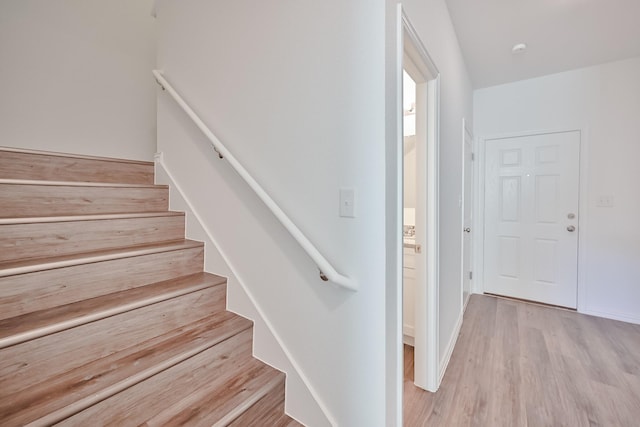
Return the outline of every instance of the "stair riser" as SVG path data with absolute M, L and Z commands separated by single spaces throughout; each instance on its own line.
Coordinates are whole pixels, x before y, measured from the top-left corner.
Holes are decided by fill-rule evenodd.
M 36 311 L 63 305 L 112 293 L 192 274 L 202 271 L 204 252 L 203 245 L 193 248 L 176 250 L 120 259 L 53 269 L 4 277 L 0 278 L 0 320 Z
M 0 179 L 15 179 L 61 181 L 92 182 L 138 184 L 154 184 L 154 164 L 139 162 L 127 162 L 42 154 L 17 152 L 0 150 Z
M 139 425 L 144 423 L 152 416 L 179 402 L 185 396 L 201 387 L 209 386 L 213 383 L 222 383 L 232 379 L 234 374 L 241 372 L 249 365 L 254 365 L 251 355 L 251 346 L 252 330 L 249 329 L 180 364 L 93 406 L 60 423 L 58 426 L 102 425 L 108 422 L 111 425 Z M 190 420 L 188 426 L 208 425 L 199 423 L 195 420 Z
M 57 222 L 0 225 L 0 262 L 22 259 L 48 257 L 80 253 L 90 251 L 109 249 L 183 239 L 184 235 L 184 216 L 157 216 L 159 217 L 79 221 Z
M 155 212 L 168 210 L 168 188 L 163 186 L 151 187 L 96 187 L 53 185 L 16 184 L 0 183 L 0 218 L 47 216 L 121 213 Z
M 15 392 L 92 361 L 168 332 L 178 327 L 204 318 L 216 311 L 225 309 L 226 286 L 216 286 L 195 292 L 56 333 L 9 347 L 0 350 L 0 378 L 4 379 L 0 392 L 0 400 L 6 399 Z

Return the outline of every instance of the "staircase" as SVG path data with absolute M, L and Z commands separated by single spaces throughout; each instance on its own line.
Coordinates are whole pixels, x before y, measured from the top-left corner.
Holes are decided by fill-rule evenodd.
M 0 148 L 0 425 L 123 426 L 300 426 L 284 413 L 284 375 L 252 357 L 252 322 L 225 310 L 226 280 L 203 271 L 204 244 L 185 239 L 185 214 L 168 211 L 168 187 L 155 185 L 153 163 Z

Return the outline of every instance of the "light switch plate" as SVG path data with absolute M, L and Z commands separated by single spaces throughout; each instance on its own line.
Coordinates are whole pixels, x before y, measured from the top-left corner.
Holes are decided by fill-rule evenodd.
M 351 188 L 340 188 L 339 193 L 339 202 L 340 204 L 339 209 L 339 213 L 340 217 L 346 217 L 355 218 L 355 189 Z

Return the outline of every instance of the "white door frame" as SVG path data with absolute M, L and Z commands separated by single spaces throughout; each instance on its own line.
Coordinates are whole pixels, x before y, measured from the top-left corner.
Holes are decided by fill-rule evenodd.
M 416 202 L 423 208 L 421 218 L 416 217 L 416 242 L 422 245 L 427 264 L 421 269 L 426 272 L 426 277 L 417 276 L 415 294 L 416 301 L 415 334 L 415 363 L 414 382 L 416 386 L 434 392 L 438 389 L 440 376 L 438 359 L 439 279 L 438 265 L 439 227 L 438 209 L 439 189 L 439 117 L 440 75 L 438 70 L 400 4 L 397 6 L 398 31 L 397 38 L 399 48 L 397 66 L 398 77 L 402 80 L 402 73 L 405 68 L 416 83 L 417 88 L 416 111 L 427 111 L 426 116 L 416 118 L 417 137 L 422 133 L 424 141 L 416 140 L 416 149 L 422 145 L 422 155 L 417 150 L 417 158 L 418 196 Z M 397 143 L 399 162 L 403 163 L 403 135 L 400 131 Z M 398 229 L 402 229 L 403 207 L 402 196 L 400 196 L 397 210 L 400 221 Z M 401 260 L 403 249 L 402 234 L 398 233 L 398 255 Z M 402 183 L 403 177 L 403 170 L 401 165 L 397 179 Z M 398 310 L 399 321 L 402 325 L 402 309 Z M 402 83 L 398 95 L 402 98 Z M 402 283 L 402 268 L 398 283 Z
M 466 118 L 462 118 L 462 148 L 461 152 L 462 160 L 462 164 L 461 203 L 460 207 L 462 212 L 460 228 L 463 231 L 465 224 L 465 215 L 466 205 L 469 201 L 465 200 L 465 184 L 467 171 L 465 169 L 466 137 L 468 134 L 471 139 L 471 152 L 474 157 L 471 164 L 471 194 L 472 230 L 471 247 L 465 248 L 465 232 L 461 232 L 461 266 L 464 266 L 465 249 L 470 250 L 471 261 L 470 268 L 474 275 L 476 274 L 474 263 L 475 255 L 475 232 L 476 194 L 475 187 L 476 179 L 475 172 L 477 168 L 475 165 L 476 161 L 475 156 L 476 147 L 472 131 L 468 128 Z M 464 301 L 464 284 L 466 272 L 462 271 L 460 291 L 461 299 L 461 306 L 465 312 L 468 300 Z M 470 294 L 474 293 L 475 286 L 473 280 L 471 280 Z
M 533 131 L 513 132 L 484 136 L 477 140 L 475 180 L 476 195 L 474 227 L 477 231 L 474 243 L 474 271 L 478 271 L 477 280 L 473 280 L 473 293 L 484 293 L 484 254 L 483 249 L 484 241 L 485 205 L 485 191 L 484 180 L 480 177 L 484 177 L 486 165 L 486 157 L 485 153 L 486 141 L 497 139 L 513 138 L 576 131 L 580 133 L 579 189 L 579 218 L 578 227 L 579 233 L 578 240 L 578 256 L 577 311 L 581 312 L 585 306 L 586 286 L 585 266 L 587 261 L 587 238 L 588 186 L 587 178 L 588 152 L 588 127 L 573 126 L 562 128 Z

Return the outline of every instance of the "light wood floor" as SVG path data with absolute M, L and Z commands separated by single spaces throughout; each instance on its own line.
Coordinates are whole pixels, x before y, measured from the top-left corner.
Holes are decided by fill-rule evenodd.
M 483 427 L 579 427 L 583 426 L 622 427 L 640 427 L 640 326 L 578 314 L 574 312 L 480 295 L 473 295 L 467 308 L 461 333 L 440 389 L 434 394 L 423 391 L 413 386 L 413 348 L 405 345 L 404 426 Z

